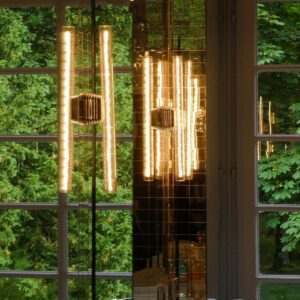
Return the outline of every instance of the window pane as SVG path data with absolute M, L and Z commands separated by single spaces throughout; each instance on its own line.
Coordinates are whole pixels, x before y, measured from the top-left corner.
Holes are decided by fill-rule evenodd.
M 56 77 L 48 75 L 0 75 L 0 104 L 1 108 L 0 113 L 0 135 L 20 135 L 49 134 L 53 134 L 57 132 L 57 94 Z
M 97 280 L 96 285 L 96 293 L 97 299 L 106 300 L 131 298 L 131 282 L 116 280 Z M 77 280 L 69 280 L 69 300 L 87 299 L 91 299 L 91 284 L 90 280 L 79 279 Z
M 130 203 L 132 200 L 132 143 L 128 142 L 116 143 L 117 155 L 117 189 L 116 193 L 110 194 L 104 192 L 103 187 L 104 186 L 103 179 L 103 154 L 102 143 L 98 142 L 96 147 L 97 151 L 96 173 L 97 181 L 96 188 L 97 186 L 97 198 L 99 202 L 108 202 L 123 203 L 125 202 Z M 92 180 L 92 142 L 82 141 L 80 142 L 75 142 L 74 149 L 74 163 L 73 186 L 72 192 L 70 195 L 70 200 L 76 202 L 81 202 L 83 201 L 90 202 L 92 193 L 91 194 Z
M 57 143 L 39 143 L 35 142 L 25 143 L 10 143 L 0 143 L 0 202 L 57 202 Z
M 300 3 L 295 1 L 291 2 L 281 2 L 266 3 L 261 3 L 257 5 L 257 21 L 258 39 L 257 44 L 258 64 L 300 64 L 300 55 L 299 51 L 300 41 L 299 33 L 300 29 Z
M 132 252 L 131 245 L 132 241 L 131 216 L 131 212 L 127 211 L 97 211 L 97 254 L 96 258 L 97 262 L 97 271 L 103 272 L 106 271 L 127 272 L 131 272 L 131 258 Z M 91 210 L 83 210 L 69 212 L 69 252 L 70 260 L 69 271 L 76 271 L 91 270 Z
M 108 4 L 104 4 L 96 6 L 96 25 L 111 25 L 113 30 L 113 52 L 114 66 L 131 66 L 131 40 L 132 20 L 131 13 L 128 6 L 123 6 Z M 86 32 L 90 32 L 90 27 L 91 13 L 87 9 L 83 8 L 74 8 L 68 7 L 66 14 L 68 24 L 74 26 L 79 26 L 80 31 Z
M 57 281 L 52 279 L 39 279 L 25 278 L 21 279 L 13 278 L 0 278 L 0 299 L 7 300 L 11 300 L 15 299 L 24 300 L 58 300 Z
M 54 7 L 40 8 L 32 7 L 14 9 L 4 8 L 0 8 L 0 13 L 1 17 L 0 24 L 0 67 L 35 67 L 56 66 L 56 20 Z
M 269 142 L 258 142 L 258 152 L 260 155 L 257 167 L 258 171 L 258 199 L 260 203 L 269 204 L 300 204 L 300 143 L 288 143 L 268 141 Z
M 119 134 L 130 134 L 133 132 L 132 125 L 133 108 L 132 87 L 132 74 L 115 74 L 114 78 L 115 82 L 114 81 L 115 87 L 115 105 L 116 117 L 115 115 L 116 123 L 116 132 Z
M 300 291 L 300 284 L 283 283 L 279 283 L 278 282 L 274 283 L 261 283 L 260 288 L 260 300 L 297 300 L 299 299 Z
M 299 101 L 300 97 L 300 72 L 273 72 L 271 73 L 258 73 L 258 95 L 259 97 L 257 105 L 258 119 L 257 129 L 259 134 L 300 134 L 300 105 Z
M 296 212 L 261 212 L 259 215 L 259 242 L 260 264 L 260 273 L 267 274 L 292 274 L 300 275 L 300 213 Z
M 23 270 L 46 271 L 57 270 L 57 220 L 56 211 L 33 211 L 14 209 L 0 211 L 0 236 L 0 269 L 5 270 Z

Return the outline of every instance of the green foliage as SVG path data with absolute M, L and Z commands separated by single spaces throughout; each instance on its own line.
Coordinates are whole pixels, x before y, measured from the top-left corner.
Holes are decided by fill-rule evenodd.
M 267 64 L 271 63 L 274 64 L 279 63 L 283 64 L 288 63 L 299 63 L 300 53 L 299 54 L 300 41 L 299 37 L 300 27 L 300 7 L 298 3 L 294 2 L 284 3 L 277 2 L 273 3 L 262 3 L 258 4 L 258 64 Z

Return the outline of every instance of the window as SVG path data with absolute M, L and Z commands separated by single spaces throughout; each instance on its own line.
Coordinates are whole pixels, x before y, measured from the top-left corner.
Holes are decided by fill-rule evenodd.
M 299 26 L 300 1 L 245 1 L 238 4 L 237 23 L 238 36 L 237 45 L 237 116 L 238 168 L 237 175 L 239 225 L 239 296 L 251 299 L 296 299 L 299 295 L 297 289 L 300 283 L 298 226 L 299 214 L 299 180 L 297 176 L 300 138 L 298 129 L 299 81 L 300 62 L 299 57 L 299 38 L 297 33 Z
M 76 128 L 73 190 L 66 205 L 57 195 L 57 100 L 56 33 L 59 26 L 64 23 L 64 15 L 68 24 L 77 23 L 79 13 L 85 14 L 86 10 L 77 7 L 72 8 L 62 1 L 58 1 L 32 1 L 27 6 L 21 1 L 8 2 L 0 1 L 1 10 L 0 31 L 1 35 L 0 58 L 1 121 L 0 128 L 0 215 L 1 223 L 0 270 L 0 299 L 87 299 L 90 295 L 90 287 L 91 215 L 90 211 L 91 185 L 91 138 L 89 130 Z M 118 191 L 113 197 L 103 193 L 101 178 L 97 180 L 97 221 L 97 289 L 102 300 L 131 296 L 131 193 L 132 117 L 131 71 L 130 48 L 131 18 L 127 3 L 104 4 L 105 1 L 97 1 L 97 22 L 114 24 L 115 46 L 115 77 L 117 112 Z M 97 155 L 97 175 L 102 178 L 102 160 L 101 153 Z M 97 146 L 100 152 L 101 132 L 99 131 Z

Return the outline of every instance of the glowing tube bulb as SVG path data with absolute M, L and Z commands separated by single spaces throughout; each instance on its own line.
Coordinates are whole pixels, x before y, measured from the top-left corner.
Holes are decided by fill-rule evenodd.
M 258 119 L 259 130 L 259 134 L 263 134 L 263 100 L 262 96 L 260 96 L 259 101 Z M 262 147 L 261 141 L 258 141 L 257 148 L 257 152 L 258 160 L 260 160 L 261 159 L 261 155 Z
M 114 100 L 114 84 L 113 71 L 112 48 L 112 33 L 111 26 L 99 26 L 100 52 L 100 65 L 101 83 L 103 127 L 103 148 L 104 170 L 104 189 L 106 192 L 113 193 L 116 189 L 116 155 L 115 132 Z
M 59 59 L 60 57 L 59 72 L 60 78 L 59 85 L 58 108 L 58 168 L 59 166 L 58 175 L 58 188 L 60 193 L 66 193 L 70 191 L 72 182 L 73 142 L 73 125 L 71 124 L 70 111 L 70 97 L 72 96 L 74 88 L 74 77 L 73 79 L 74 72 L 73 68 L 74 56 L 74 27 L 63 27 L 60 36 L 60 52 Z
M 192 61 L 188 60 L 185 66 L 185 84 L 186 90 L 185 88 L 186 93 L 185 97 L 186 111 L 186 148 L 185 152 L 186 156 L 186 179 L 192 179 L 193 173 L 193 160 L 194 154 L 193 156 L 194 148 L 195 132 L 193 129 L 193 109 L 194 111 L 193 102 L 193 91 L 192 68 Z
M 175 114 L 175 179 L 178 181 L 185 181 L 185 147 L 184 112 L 184 107 L 183 103 L 184 99 L 183 90 L 183 60 L 182 56 L 177 55 L 173 57 L 173 86 L 174 90 L 173 90 Z
M 151 127 L 151 114 L 153 94 L 153 72 L 152 57 L 149 56 L 148 52 L 146 52 L 143 61 L 143 166 L 144 180 L 153 180 L 154 169 L 153 158 L 153 133 Z
M 154 160 L 155 164 L 155 178 L 160 179 L 162 175 L 162 158 L 161 153 L 163 153 L 162 150 L 162 134 L 159 129 L 155 129 L 155 156 Z M 162 106 L 163 104 L 163 65 L 162 61 L 159 60 L 157 64 L 156 71 L 156 102 L 155 104 L 156 108 Z
M 192 136 L 193 152 L 192 150 L 193 156 L 193 169 L 198 171 L 199 167 L 199 159 L 198 150 L 197 131 L 196 127 L 198 111 L 200 107 L 200 96 L 199 79 L 194 77 L 193 82 L 193 91 L 194 89 L 193 96 L 193 121 L 192 125 L 193 129 Z

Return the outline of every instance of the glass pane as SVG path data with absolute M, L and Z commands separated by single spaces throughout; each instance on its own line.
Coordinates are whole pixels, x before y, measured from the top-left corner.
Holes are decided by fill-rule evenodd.
M 4 8 L 0 8 L 0 13 L 1 17 L 0 24 L 0 51 L 1 55 L 0 60 L 0 67 L 35 67 L 56 66 L 56 20 L 54 7 L 41 8 L 31 7 L 14 9 Z
M 259 243 L 260 265 L 260 273 L 265 274 L 287 274 L 300 275 L 300 213 L 296 212 L 259 212 Z
M 25 278 L 21 279 L 13 278 L 0 278 L 0 299 L 7 300 L 47 300 L 51 299 L 52 300 L 57 300 L 58 296 L 57 281 L 52 279 L 39 279 Z
M 104 192 L 103 185 L 104 187 L 103 178 L 103 156 L 102 143 L 97 143 L 97 158 L 96 167 L 97 185 L 96 183 L 97 191 L 97 198 L 99 202 L 131 203 L 132 199 L 132 143 L 129 142 L 116 143 L 117 153 L 117 189 L 116 193 L 110 194 Z M 70 195 L 70 200 L 76 202 L 83 201 L 90 202 L 91 198 L 92 162 L 92 142 L 82 141 L 80 142 L 75 142 L 74 151 L 74 163 L 73 186 L 72 192 Z
M 285 283 L 281 283 L 275 282 L 277 283 L 261 283 L 260 288 L 260 300 L 297 300 L 299 299 L 300 291 L 300 284 Z
M 46 271 L 57 270 L 57 220 L 56 211 L 33 211 L 14 209 L 10 210 L 4 210 L 0 211 L 0 269 L 5 270 L 23 270 Z
M 119 134 L 130 134 L 133 132 L 132 125 L 133 109 L 132 86 L 132 74 L 116 74 L 114 78 L 115 82 L 114 81 L 115 89 L 115 105 L 116 117 L 115 115 L 116 123 L 116 132 Z
M 0 104 L 1 108 L 0 113 L 0 135 L 20 135 L 49 134 L 53 134 L 57 132 L 57 85 L 55 76 L 45 75 L 0 75 Z
M 257 128 L 259 134 L 300 134 L 300 92 L 299 88 L 300 82 L 300 72 L 273 72 L 271 73 L 258 73 L 258 92 L 259 98 L 257 104 L 258 121 Z
M 257 42 L 258 64 L 300 64 L 300 55 L 299 50 L 300 38 L 299 34 L 300 28 L 300 24 L 299 20 L 300 16 L 300 3 L 296 1 L 291 2 L 284 1 L 267 3 L 261 3 L 257 4 L 257 22 L 258 40 Z
M 124 6 L 108 4 L 104 4 L 96 6 L 96 25 L 111 25 L 113 30 L 113 58 L 115 66 L 131 66 L 131 41 L 132 19 L 131 13 L 128 6 Z M 67 7 L 66 15 L 68 24 L 74 26 L 79 26 L 80 31 L 86 32 L 90 31 L 90 26 L 91 14 L 87 9 L 83 8 L 75 8 Z
M 259 202 L 265 204 L 300 204 L 300 143 L 288 143 L 268 141 L 266 142 L 258 142 L 258 154 L 260 154 L 257 167 L 258 171 L 258 192 Z
M 105 300 L 120 299 L 131 299 L 131 283 L 129 282 L 117 280 L 97 280 L 96 287 L 96 295 L 97 299 Z M 77 279 L 79 280 L 69 280 L 69 300 L 73 300 L 84 299 L 86 300 L 91 299 L 91 281 L 89 280 Z
M 39 143 L 35 142 L 25 143 L 0 143 L 0 202 L 57 202 L 57 143 Z
M 131 272 L 131 258 L 132 252 L 131 245 L 132 241 L 131 216 L 131 212 L 127 211 L 97 211 L 97 258 L 97 271 Z M 83 210 L 69 212 L 69 251 L 70 263 L 69 267 L 70 271 L 76 271 L 91 270 L 91 210 Z

